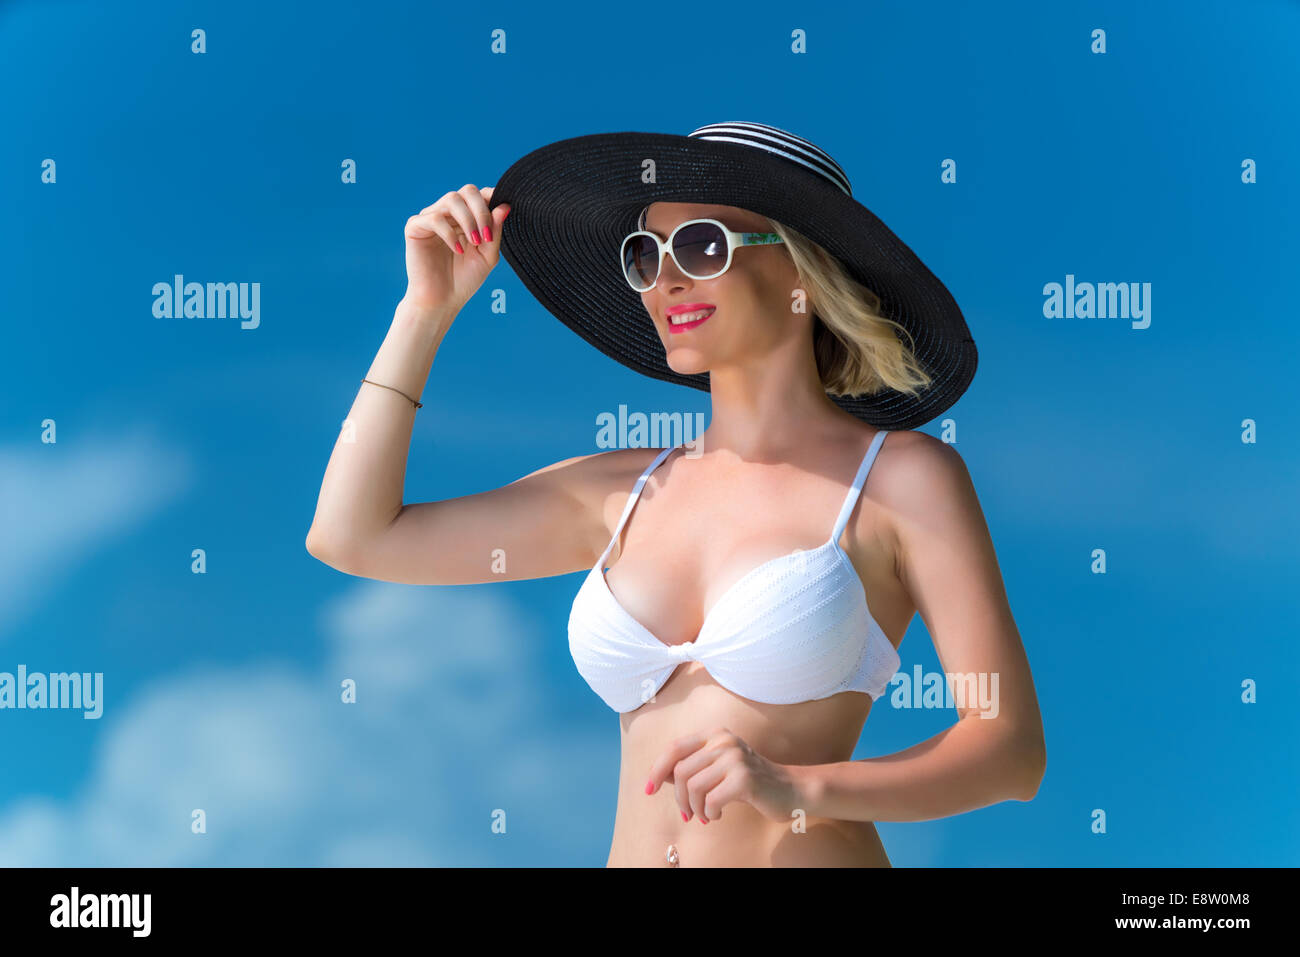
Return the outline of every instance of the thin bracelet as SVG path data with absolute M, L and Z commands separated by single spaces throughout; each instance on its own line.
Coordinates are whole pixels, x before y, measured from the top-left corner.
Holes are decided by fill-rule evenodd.
M 392 387 L 364 378 L 360 381 L 363 383 L 368 383 L 383 387 L 394 391 L 411 401 L 416 409 L 422 408 L 422 403 L 413 399 L 405 393 Z

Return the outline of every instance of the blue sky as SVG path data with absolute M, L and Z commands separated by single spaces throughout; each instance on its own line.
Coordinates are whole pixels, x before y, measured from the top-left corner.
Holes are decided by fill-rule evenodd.
M 628 129 L 686 133 L 711 121 L 757 119 L 806 136 L 837 157 L 862 200 L 911 246 L 954 293 L 981 351 L 975 382 L 947 415 L 979 493 L 1042 704 L 1050 762 L 1039 796 L 937 821 L 878 825 L 896 866 L 1298 864 L 1295 743 L 1297 481 L 1295 304 L 1300 7 L 1292 3 L 1117 3 L 977 5 L 900 2 L 853 7 L 657 5 L 655 34 L 637 6 L 559 17 L 546 5 L 87 3 L 52 1 L 0 5 L 0 273 L 6 341 L 0 439 L 0 670 L 103 672 L 105 714 L 0 709 L 0 864 L 602 865 L 608 851 L 618 767 L 618 721 L 573 671 L 564 625 L 581 576 L 455 588 L 368 583 L 321 565 L 302 547 L 332 443 L 405 288 L 402 230 L 407 217 L 467 181 L 487 187 L 524 152 L 569 135 Z M 708 413 L 708 395 L 643 378 L 596 352 L 537 305 L 503 260 L 442 344 L 416 422 L 405 487 L 409 503 L 472 494 L 595 448 L 596 415 L 618 410 Z M 151 287 L 179 273 L 199 281 L 260 282 L 260 322 L 154 318 Z M 1076 281 L 1151 283 L 1151 323 L 1044 317 L 1044 285 Z M 893 753 L 943 730 L 956 715 L 877 702 L 854 757 Z M 900 647 L 903 670 L 940 668 L 919 616 Z M 341 675 L 358 679 L 358 704 L 338 703 Z M 808 54 L 789 52 L 793 28 L 807 30 Z M 339 183 L 342 159 L 357 160 L 357 184 Z M 191 809 L 207 811 L 208 833 L 191 834 Z M 489 311 L 489 290 L 506 290 L 507 313 Z M 189 52 L 193 28 L 207 31 L 207 54 Z M 507 30 L 507 54 L 488 52 L 496 28 Z M 194 548 L 206 550 L 206 575 L 190 573 Z M 1106 30 L 1107 53 L 1089 52 L 1095 28 Z M 1107 574 L 1090 571 L 1095 548 L 1107 551 Z M 507 834 L 490 831 L 496 808 L 508 813 Z M 1092 833 L 1093 809 L 1106 811 L 1107 833 Z M 956 160 L 957 182 L 940 181 L 944 160 Z

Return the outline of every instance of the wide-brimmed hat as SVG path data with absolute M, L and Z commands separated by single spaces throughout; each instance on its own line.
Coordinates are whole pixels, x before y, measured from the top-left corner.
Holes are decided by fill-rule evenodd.
M 658 201 L 724 205 L 740 207 L 792 227 L 840 260 L 853 277 L 881 297 L 881 314 L 907 329 L 915 357 L 933 380 L 919 395 L 887 389 L 869 396 L 828 396 L 843 409 L 880 428 L 909 430 L 934 418 L 954 404 L 973 380 L 978 353 L 961 311 L 945 286 L 881 220 L 853 197 L 848 176 L 826 152 L 802 137 L 769 125 L 752 122 L 728 122 L 704 126 L 687 135 L 641 132 L 601 133 L 560 140 L 530 152 L 508 168 L 495 185 L 489 207 L 510 204 L 509 220 L 502 229 L 500 252 L 535 298 L 564 324 L 603 353 L 644 375 L 708 392 L 708 373 L 681 375 L 667 366 L 664 346 L 641 299 L 626 281 L 620 260 L 621 246 L 647 206 Z

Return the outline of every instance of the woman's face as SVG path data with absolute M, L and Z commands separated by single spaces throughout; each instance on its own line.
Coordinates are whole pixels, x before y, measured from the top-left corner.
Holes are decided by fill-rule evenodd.
M 693 374 L 759 357 L 796 336 L 809 336 L 812 308 L 796 313 L 792 294 L 801 284 L 790 255 L 783 244 L 736 247 L 729 270 L 714 279 L 696 280 L 681 272 L 672 256 L 665 255 L 655 286 L 640 295 L 665 347 L 667 365 L 679 374 Z M 656 202 L 648 208 L 644 227 L 666 241 L 673 229 L 683 221 L 712 217 L 734 231 L 768 232 L 771 228 L 763 216 L 743 209 L 720 205 Z M 674 326 L 668 310 L 683 306 L 715 309 L 705 321 L 680 328 Z

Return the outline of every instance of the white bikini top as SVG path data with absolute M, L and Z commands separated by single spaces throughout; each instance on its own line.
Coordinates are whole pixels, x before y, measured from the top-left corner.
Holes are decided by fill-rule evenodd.
M 862 582 L 839 542 L 867 475 L 888 430 L 880 430 L 868 448 L 835 523 L 830 539 L 815 549 L 781 555 L 754 568 L 730 587 L 710 610 L 697 637 L 689 642 L 667 645 L 634 619 L 614 596 L 605 577 L 604 562 L 623 529 L 649 475 L 676 447 L 664 449 L 638 479 L 611 539 L 575 597 L 568 625 L 570 651 L 579 673 L 610 708 L 621 713 L 634 710 L 653 697 L 682 661 L 699 661 L 718 684 L 740 696 L 760 703 L 789 704 L 825 698 L 845 690 L 866 693 L 874 700 L 884 692 L 901 663 L 897 652 L 869 611 Z

